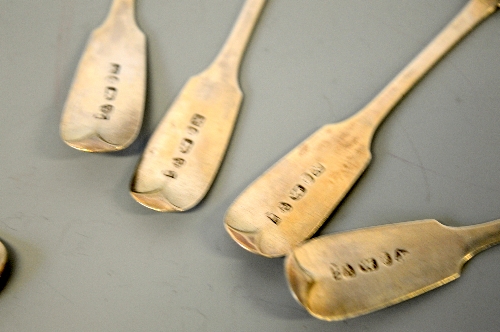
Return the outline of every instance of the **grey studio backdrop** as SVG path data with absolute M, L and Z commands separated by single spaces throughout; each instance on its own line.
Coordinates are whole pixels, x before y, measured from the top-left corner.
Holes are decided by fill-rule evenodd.
M 129 181 L 146 141 L 189 76 L 199 73 L 212 61 L 227 36 L 244 1 L 240 0 L 137 0 L 137 22 L 148 38 L 148 89 L 145 121 L 139 139 L 123 153 L 91 154 L 73 150 L 61 141 L 58 130 L 60 116 L 76 66 L 90 32 L 104 20 L 111 0 L 0 0 L 0 95 L 2 104 L 0 127 L 0 239 L 9 248 L 11 273 L 0 295 L 0 331 L 420 331 L 500 331 L 500 246 L 487 250 L 470 261 L 457 281 L 404 303 L 345 322 L 323 322 L 312 317 L 292 298 L 285 280 L 282 259 L 269 259 L 247 253 L 231 240 L 222 227 L 225 212 L 237 195 L 267 168 L 322 125 L 343 120 L 365 105 L 457 14 L 467 1 L 399 0 L 268 0 L 242 63 L 240 81 L 245 98 L 224 163 L 209 194 L 196 209 L 183 213 L 157 213 L 136 203 L 128 194 Z M 452 226 L 464 226 L 500 218 L 500 84 L 500 13 L 495 13 L 453 49 L 396 108 L 374 135 L 372 164 L 318 234 L 325 234 L 388 223 L 431 218 Z

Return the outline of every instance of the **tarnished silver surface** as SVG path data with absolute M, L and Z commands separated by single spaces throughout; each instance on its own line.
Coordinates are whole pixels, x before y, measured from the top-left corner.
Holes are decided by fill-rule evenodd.
M 133 145 L 121 153 L 87 154 L 68 147 L 61 139 L 58 130 L 63 106 L 89 31 L 103 22 L 111 0 L 12 0 L 0 1 L 0 92 L 2 103 L 0 126 L 0 239 L 9 250 L 10 279 L 0 293 L 0 331 L 233 331 L 340 332 L 465 331 L 498 332 L 500 299 L 500 245 L 479 254 L 464 266 L 460 279 L 398 305 L 342 322 L 328 322 L 312 317 L 291 295 L 284 275 L 282 259 L 270 260 L 241 249 L 227 234 L 221 224 L 229 205 L 258 175 L 324 124 L 343 120 L 361 108 L 454 17 L 468 0 L 430 0 L 268 1 L 243 59 L 239 80 L 245 98 L 221 169 L 202 205 L 183 213 L 157 213 L 136 203 L 129 193 L 130 179 L 147 139 L 191 74 L 202 71 L 220 49 L 245 0 L 136 0 L 136 19 L 148 38 L 148 97 L 143 129 Z M 498 80 L 500 76 L 500 17 L 497 13 L 480 25 L 437 65 L 386 119 L 372 142 L 373 161 L 318 234 L 329 234 L 395 222 L 433 218 L 448 226 L 467 226 L 500 217 L 500 153 Z

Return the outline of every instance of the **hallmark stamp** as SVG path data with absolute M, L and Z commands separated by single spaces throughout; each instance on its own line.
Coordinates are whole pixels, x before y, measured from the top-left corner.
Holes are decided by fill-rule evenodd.
M 104 88 L 104 92 L 103 96 L 106 103 L 100 106 L 98 112 L 93 114 L 93 118 L 104 120 L 109 120 L 111 114 L 115 107 L 111 102 L 116 100 L 118 94 L 118 90 L 117 86 L 120 78 L 116 75 L 119 75 L 121 68 L 120 64 L 112 63 L 110 65 L 109 74 L 106 78 L 106 80 L 109 84 Z
M 330 263 L 330 272 L 333 279 L 338 281 L 351 279 L 361 274 L 375 273 L 384 267 L 387 268 L 393 268 L 395 262 L 400 263 L 404 263 L 404 257 L 410 253 L 407 250 L 398 248 L 392 254 L 388 252 L 384 252 L 377 256 L 380 258 L 372 257 L 359 260 L 357 263 L 350 262 L 342 264 L 334 263 Z
M 178 151 L 183 154 L 182 158 L 177 156 L 172 159 L 172 165 L 177 169 L 183 168 L 187 164 L 188 160 L 188 156 L 191 152 L 195 145 L 196 136 L 199 134 L 201 127 L 206 123 L 206 117 L 197 113 L 195 113 L 191 118 L 188 125 L 186 129 L 186 136 L 182 138 L 182 139 L 179 145 Z M 176 179 L 179 175 L 177 171 L 168 170 L 163 172 L 164 175 L 172 179 Z M 175 174 L 175 177 L 170 175 Z
M 309 189 L 313 187 L 316 181 L 327 169 L 320 163 L 316 163 L 309 168 L 306 172 L 302 173 L 297 184 L 294 185 L 290 190 L 286 198 L 292 201 L 281 201 L 276 205 L 277 209 L 276 213 L 271 212 L 267 212 L 265 216 L 277 225 L 281 223 L 284 215 L 290 213 L 294 209 L 293 204 L 298 201 L 304 198 L 307 194 Z

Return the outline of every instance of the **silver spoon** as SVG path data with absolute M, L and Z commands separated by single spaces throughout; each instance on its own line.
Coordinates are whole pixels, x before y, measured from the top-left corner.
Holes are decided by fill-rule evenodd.
M 394 107 L 417 82 L 463 37 L 484 19 L 496 11 L 499 4 L 498 0 L 471 0 L 447 27 L 367 105 L 357 113 L 340 123 L 325 125 L 280 160 L 250 185 L 235 201 L 228 210 L 225 219 L 225 228 L 233 239 L 244 248 L 254 253 L 269 257 L 283 256 L 294 247 L 314 234 L 344 197 L 363 172 L 371 160 L 370 146 L 375 130 Z
M 181 91 L 150 139 L 138 165 L 131 184 L 130 193 L 137 202 L 149 208 L 159 211 L 184 211 L 193 207 L 201 201 L 208 191 L 220 167 L 232 134 L 243 96 L 238 80 L 239 69 L 243 54 L 266 0 L 247 0 L 244 5 L 231 33 L 219 54 L 208 68 L 201 73 L 190 78 Z

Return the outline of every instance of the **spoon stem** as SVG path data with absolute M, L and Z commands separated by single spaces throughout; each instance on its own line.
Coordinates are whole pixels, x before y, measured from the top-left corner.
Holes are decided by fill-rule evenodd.
M 430 69 L 459 41 L 477 25 L 495 11 L 498 5 L 498 0 L 471 0 L 453 20 L 398 74 L 373 100 L 354 116 L 362 119 L 365 124 L 373 128 L 372 134 L 384 119 L 395 106 Z
M 468 260 L 478 253 L 490 247 L 500 243 L 500 219 L 477 225 L 468 226 L 457 229 L 458 233 L 462 235 L 465 239 L 469 246 L 469 252 L 466 257 L 466 260 Z
M 237 81 L 237 76 L 239 71 L 239 67 L 250 37 L 253 31 L 262 10 L 267 0 L 246 0 L 246 1 L 232 30 L 224 45 L 212 64 L 212 67 L 216 67 L 223 73 L 227 75 L 232 75 Z

